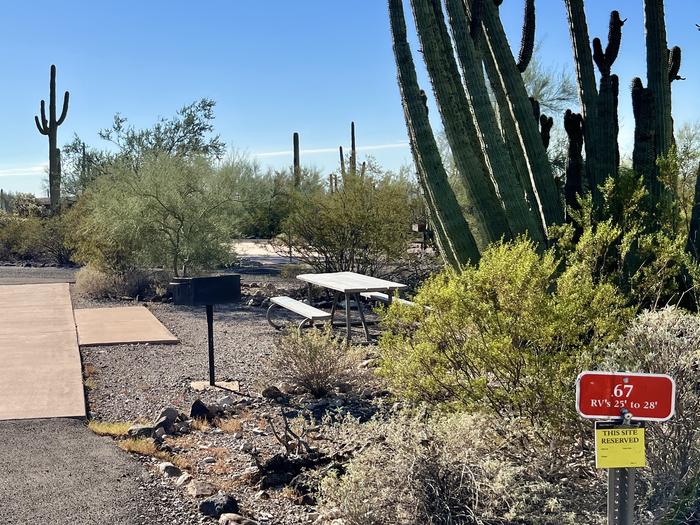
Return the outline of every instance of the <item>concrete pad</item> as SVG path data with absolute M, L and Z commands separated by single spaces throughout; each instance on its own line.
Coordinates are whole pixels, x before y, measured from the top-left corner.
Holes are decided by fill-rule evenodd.
M 173 344 L 179 341 L 147 308 L 141 306 L 131 307 L 76 309 L 74 313 L 78 332 L 78 338 L 80 346 L 98 346 L 124 344 L 149 343 L 154 344 Z
M 220 390 L 224 390 L 234 392 L 240 392 L 240 385 L 238 381 L 215 381 L 215 385 L 210 385 L 208 380 L 202 380 L 200 381 L 194 381 L 190 383 L 191 388 L 196 391 L 200 392 L 207 391 Z
M 68 283 L 56 284 L 9 285 L 0 287 L 0 309 L 2 316 L 0 328 L 0 420 L 64 417 L 86 417 L 80 358 Z

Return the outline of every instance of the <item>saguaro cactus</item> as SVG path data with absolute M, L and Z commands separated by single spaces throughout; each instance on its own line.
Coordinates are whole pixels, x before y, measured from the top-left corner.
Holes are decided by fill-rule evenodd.
M 300 153 L 299 133 L 295 132 L 293 134 L 293 169 L 294 185 L 297 189 L 301 183 L 301 176 Z
M 50 204 L 52 212 L 56 213 L 60 207 L 60 193 L 61 173 L 60 152 L 57 146 L 57 132 L 58 128 L 65 120 L 67 114 L 69 103 L 69 93 L 67 90 L 64 95 L 63 106 L 59 117 L 55 118 L 57 114 L 56 107 L 56 66 L 51 64 L 50 76 L 49 117 L 46 117 L 45 101 L 42 99 L 40 105 L 40 112 L 41 118 L 35 115 L 35 122 L 38 130 L 41 134 L 49 137 L 49 184 Z

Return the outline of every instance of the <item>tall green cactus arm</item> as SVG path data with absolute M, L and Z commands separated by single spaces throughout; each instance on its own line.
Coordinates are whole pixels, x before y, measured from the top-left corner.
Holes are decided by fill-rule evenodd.
M 497 10 L 493 2 L 485 2 L 484 9 L 483 27 L 488 51 L 492 55 L 498 81 L 502 84 L 508 104 L 508 109 L 515 124 L 528 165 L 528 169 L 541 209 L 546 225 L 561 223 L 564 218 L 564 212 L 556 184 L 546 152 L 542 143 L 537 123 L 532 117 L 532 108 L 521 75 L 518 70 Z
M 436 231 L 442 252 L 448 263 L 457 269 L 471 261 L 475 263 L 479 260 L 479 253 L 476 243 L 454 193 L 451 188 L 429 120 L 426 107 L 421 97 L 412 55 L 407 39 L 402 0 L 388 0 L 394 53 L 397 66 L 398 79 L 409 136 L 430 216 Z
M 661 185 L 656 175 L 655 128 L 655 97 L 649 88 L 644 88 L 641 79 L 637 77 L 633 79 L 631 88 L 633 112 L 635 121 L 633 158 L 633 168 L 636 173 L 643 178 L 646 187 L 653 200 L 657 203 L 661 193 Z
M 595 74 L 594 70 L 583 0 L 565 0 L 568 21 L 574 55 L 574 62 L 576 66 L 577 80 L 583 117 L 589 128 L 593 126 L 596 115 L 596 104 L 597 92 Z
M 644 0 L 645 23 L 647 62 L 647 87 L 652 93 L 656 110 L 655 131 L 656 156 L 666 155 L 673 143 L 673 124 L 671 112 L 671 88 L 668 75 L 668 53 L 666 32 L 664 16 L 664 0 Z
M 481 152 L 469 104 L 462 84 L 460 75 L 445 23 L 440 0 L 412 0 L 413 13 L 427 68 L 445 131 L 468 202 L 466 212 L 468 222 L 481 251 L 489 244 L 503 238 L 508 239 L 512 237 L 506 218 L 505 211 L 498 197 L 485 160 Z
M 681 47 L 675 46 L 669 51 L 669 62 L 668 66 L 669 72 L 669 82 L 673 82 L 675 80 L 685 80 L 683 77 L 679 76 L 679 72 L 681 64 Z
M 541 140 L 546 151 L 547 150 L 550 142 L 551 135 L 551 131 L 554 122 L 552 117 L 542 114 L 539 119 Z
M 350 164 L 349 169 L 352 176 L 356 175 L 357 167 L 356 143 L 355 138 L 355 125 L 354 120 L 351 124 L 351 147 L 350 160 Z
M 481 53 L 487 75 L 497 106 L 501 132 L 517 177 L 525 191 L 527 201 L 536 214 L 540 215 L 538 201 L 530 174 L 528 161 L 514 121 L 511 114 L 505 89 L 499 78 L 497 69 L 491 52 Z
M 621 30 L 626 20 L 622 20 L 618 11 L 614 10 L 611 13 L 609 24 L 608 41 L 605 52 L 605 61 L 610 69 L 618 56 L 621 42 Z
M 470 34 L 475 46 L 478 47 L 479 43 L 479 39 L 481 32 L 481 27 L 483 12 L 483 2 L 487 0 L 472 0 L 471 3 Z
M 295 132 L 293 134 L 293 169 L 294 187 L 297 188 L 301 185 L 301 176 L 300 153 L 299 133 Z
M 564 126 L 568 139 L 568 145 L 566 175 L 566 179 L 564 191 L 567 206 L 572 209 L 577 209 L 579 205 L 577 196 L 582 195 L 583 191 L 583 173 L 584 169 L 582 152 L 584 139 L 583 124 L 583 118 L 581 114 L 566 110 L 564 117 Z
M 470 103 L 473 109 L 475 128 L 479 138 L 474 137 L 475 142 L 480 140 L 482 153 L 486 158 L 506 213 L 509 226 L 514 235 L 529 232 L 530 238 L 536 242 L 545 243 L 545 229 L 535 205 L 531 206 L 526 199 L 524 189 L 514 167 L 500 131 L 495 111 L 490 99 L 484 76 L 482 59 L 469 33 L 468 17 L 463 0 L 447 0 L 445 4 L 447 9 L 448 17 Z
M 694 193 L 694 197 L 689 228 L 689 233 L 687 245 L 687 251 L 694 257 L 696 261 L 700 260 L 700 164 L 697 171 Z
M 346 175 L 346 170 L 344 154 L 342 146 L 340 146 L 339 149 L 340 166 L 342 179 L 344 182 Z
M 535 32 L 536 25 L 535 6 L 534 0 L 526 0 L 524 10 L 524 18 L 522 32 L 521 45 L 517 63 L 518 70 L 522 73 L 526 70 L 530 62 L 534 50 Z

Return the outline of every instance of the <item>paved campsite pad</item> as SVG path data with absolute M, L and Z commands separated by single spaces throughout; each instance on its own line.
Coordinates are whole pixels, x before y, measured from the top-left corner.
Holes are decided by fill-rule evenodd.
M 75 316 L 78 332 L 79 346 L 96 346 L 143 343 L 160 344 L 173 344 L 179 341 L 147 308 L 141 306 L 130 307 L 75 309 Z
M 0 310 L 2 314 L 0 325 L 0 420 L 60 417 L 85 417 L 85 402 L 83 389 L 81 365 L 68 283 L 0 286 Z

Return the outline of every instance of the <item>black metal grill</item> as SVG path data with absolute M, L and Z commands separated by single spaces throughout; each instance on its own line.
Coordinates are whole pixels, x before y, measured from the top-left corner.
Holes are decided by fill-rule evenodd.
M 180 305 L 209 305 L 227 303 L 240 300 L 240 275 L 225 275 L 185 278 L 177 278 L 171 283 L 174 303 Z

